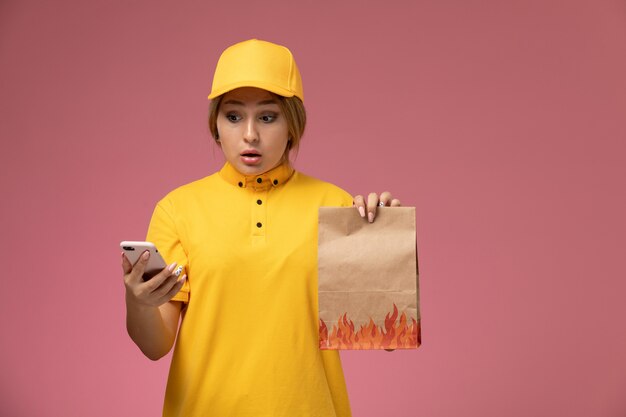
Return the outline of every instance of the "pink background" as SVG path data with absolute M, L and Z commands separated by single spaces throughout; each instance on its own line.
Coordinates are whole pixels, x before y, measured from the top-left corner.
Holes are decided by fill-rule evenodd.
M 121 239 L 143 239 L 154 202 L 176 186 L 211 173 L 222 165 L 221 153 L 210 142 L 206 121 L 208 89 L 220 50 L 237 41 L 255 37 L 289 45 L 303 73 L 310 122 L 296 165 L 300 170 L 338 184 L 354 194 L 387 189 L 417 210 L 424 344 L 418 351 L 342 353 L 354 417 L 382 416 L 467 417 L 524 416 L 617 417 L 626 415 L 626 282 L 622 266 L 625 257 L 626 4 L 623 0 L 441 1 L 279 1 L 257 2 L 162 1 L 4 0 L 0 2 L 1 242 L 4 298 L 0 306 L 0 414 L 4 416 L 159 416 L 170 358 L 154 363 L 143 357 L 126 335 L 118 243 Z

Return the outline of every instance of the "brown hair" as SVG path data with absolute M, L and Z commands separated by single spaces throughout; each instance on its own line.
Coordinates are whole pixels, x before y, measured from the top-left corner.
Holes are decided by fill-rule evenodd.
M 297 150 L 304 132 L 306 123 L 306 112 L 302 101 L 297 96 L 289 97 L 285 97 L 269 92 L 276 99 L 281 110 L 287 122 L 288 128 L 289 141 L 287 147 L 287 152 L 293 149 Z M 217 119 L 221 102 L 225 94 L 223 94 L 211 100 L 209 108 L 209 112 L 208 123 L 211 134 L 216 141 L 220 138 L 217 128 Z

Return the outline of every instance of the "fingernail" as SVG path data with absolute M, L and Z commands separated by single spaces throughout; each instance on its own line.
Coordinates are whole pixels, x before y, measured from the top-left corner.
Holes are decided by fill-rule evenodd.
M 360 206 L 359 208 L 358 206 L 358 210 L 361 216 L 361 217 L 365 218 L 365 212 L 364 207 Z
M 182 265 L 179 265 L 174 272 L 174 275 L 178 277 L 181 273 L 183 269 Z
M 177 263 L 175 262 L 171 264 L 167 267 L 167 268 L 169 272 L 172 272 L 174 269 Z
M 369 214 L 368 212 L 368 220 L 371 224 L 374 220 L 374 213 L 370 212 Z
M 144 260 L 149 258 L 150 254 L 149 256 L 149 251 L 145 251 L 142 255 L 142 259 L 144 259 Z
M 187 276 L 185 273 L 179 280 L 180 282 L 184 282 L 186 280 Z

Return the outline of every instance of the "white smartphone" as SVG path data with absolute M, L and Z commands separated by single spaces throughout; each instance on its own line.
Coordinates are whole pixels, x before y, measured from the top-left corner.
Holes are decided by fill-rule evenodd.
M 146 251 L 150 251 L 150 257 L 146 266 L 143 277 L 144 280 L 148 280 L 168 266 L 167 265 L 154 244 L 150 242 L 142 241 L 121 241 L 120 247 L 130 262 L 134 265 L 142 254 Z

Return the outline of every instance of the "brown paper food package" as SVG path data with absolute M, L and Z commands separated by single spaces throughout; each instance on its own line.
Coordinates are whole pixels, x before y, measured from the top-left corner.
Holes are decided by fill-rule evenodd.
M 416 349 L 421 343 L 415 221 L 415 207 L 378 207 L 376 219 L 371 224 L 361 217 L 355 208 L 322 207 L 319 211 L 318 264 L 320 349 Z

